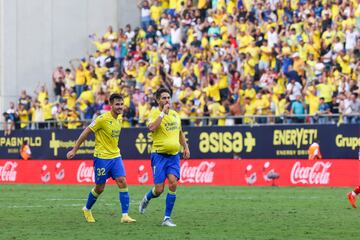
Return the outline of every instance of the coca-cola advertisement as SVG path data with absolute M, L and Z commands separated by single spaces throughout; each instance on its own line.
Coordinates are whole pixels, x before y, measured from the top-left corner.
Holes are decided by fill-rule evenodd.
M 17 169 L 18 163 L 14 161 L 7 161 L 2 164 L 0 164 L 0 182 L 16 182 L 17 176 Z
M 285 160 L 272 159 L 260 160 L 218 159 L 198 159 L 196 160 L 187 160 L 181 161 L 181 178 L 178 183 L 181 185 L 212 185 L 235 186 L 343 186 L 341 187 L 360 185 L 360 161 L 344 159 L 315 161 L 307 160 L 295 160 L 291 159 Z M 0 160 L 0 183 L 7 183 L 55 184 L 94 184 L 94 175 L 93 162 L 90 160 L 44 160 L 40 161 L 4 160 Z M 153 180 L 151 168 L 151 164 L 149 160 L 125 160 L 124 163 L 127 175 L 127 180 L 130 185 L 153 185 Z M 114 184 L 113 180 L 109 178 L 108 184 Z
M 87 161 L 88 162 L 82 161 L 78 168 L 77 169 L 77 178 L 76 178 L 78 183 L 84 183 L 82 182 L 88 183 L 92 183 L 95 181 L 94 178 L 94 170 L 91 162 Z
M 311 166 L 303 166 L 302 167 L 301 162 L 297 161 L 293 166 L 292 170 L 291 171 L 290 179 L 293 184 L 299 184 L 297 183 L 306 184 L 310 184 L 325 185 L 329 183 L 330 179 L 330 169 L 332 165 L 332 163 L 328 161 L 326 162 L 316 162 Z
M 189 161 L 183 161 L 181 165 L 181 169 L 180 174 L 181 176 L 180 183 L 184 183 L 201 184 L 205 183 L 208 184 L 212 184 L 214 181 L 214 169 L 216 165 L 216 162 L 212 161 L 202 161 L 199 163 L 192 164 L 195 162 Z

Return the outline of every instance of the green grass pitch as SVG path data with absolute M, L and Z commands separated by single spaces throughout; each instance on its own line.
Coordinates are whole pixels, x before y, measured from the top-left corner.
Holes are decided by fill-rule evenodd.
M 164 210 L 166 193 L 158 199 L 152 200 L 144 216 L 138 213 L 138 203 L 150 186 L 129 186 L 131 200 L 130 215 L 137 220 L 137 224 L 125 225 L 120 223 L 121 216 L 117 188 L 113 186 L 108 186 L 93 208 L 93 214 L 97 221 L 94 225 L 86 223 L 82 215 L 81 209 L 85 202 L 91 186 L 58 185 L 4 185 L 0 186 L 0 240 L 53 239 L 153 239 L 264 239 L 268 240 L 289 239 L 359 239 L 359 221 L 360 209 L 351 209 L 346 198 L 346 194 L 351 188 L 312 188 L 290 187 L 239 187 L 179 186 L 177 193 L 177 199 L 173 214 L 173 221 L 179 226 L 175 228 L 161 227 Z

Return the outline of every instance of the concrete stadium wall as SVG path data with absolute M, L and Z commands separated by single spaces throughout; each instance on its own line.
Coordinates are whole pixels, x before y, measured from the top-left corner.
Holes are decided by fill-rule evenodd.
M 50 94 L 52 91 L 51 73 L 57 65 L 68 66 L 68 61 L 72 58 L 80 58 L 95 50 L 88 38 L 89 33 L 104 34 L 109 24 L 115 28 L 122 27 L 129 23 L 133 26 L 139 25 L 139 12 L 136 6 L 136 1 L 129 0 L 16 0 L 0 0 L 0 113 L 6 110 L 10 101 L 16 101 L 22 89 L 26 89 L 31 96 L 38 85 L 46 83 Z M 1 116 L 0 122 L 4 120 Z

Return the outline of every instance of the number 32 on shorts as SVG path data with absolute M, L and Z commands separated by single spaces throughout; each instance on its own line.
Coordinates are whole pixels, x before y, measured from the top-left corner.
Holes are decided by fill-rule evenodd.
M 98 168 L 96 169 L 97 173 L 97 176 L 104 176 L 105 174 L 105 168 Z

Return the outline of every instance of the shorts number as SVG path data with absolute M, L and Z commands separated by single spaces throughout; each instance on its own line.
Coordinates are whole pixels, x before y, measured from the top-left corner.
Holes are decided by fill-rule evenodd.
M 97 168 L 97 176 L 104 176 L 105 174 L 105 168 Z

